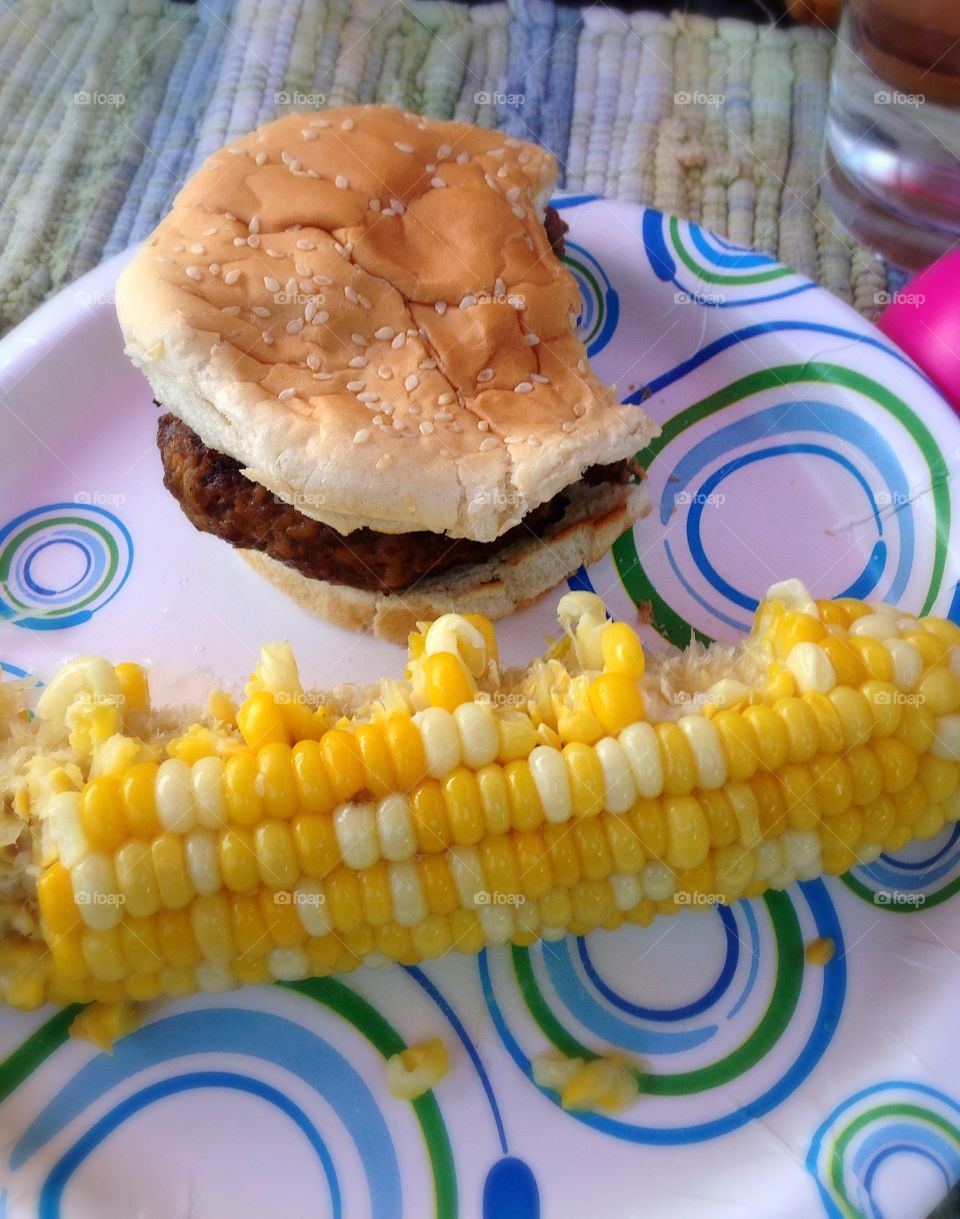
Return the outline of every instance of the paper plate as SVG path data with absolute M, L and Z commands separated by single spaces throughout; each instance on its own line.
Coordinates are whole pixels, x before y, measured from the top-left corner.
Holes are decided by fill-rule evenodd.
M 951 827 L 940 838 L 853 872 L 726 908 L 691 910 L 642 928 L 324 980 L 164 1003 L 108 1057 L 66 1038 L 67 1019 L 51 1012 L 0 1015 L 1 1214 L 88 1219 L 194 1215 L 207 1219 L 456 1219 L 807 1219 L 819 1215 L 921 1219 L 960 1174 L 960 1049 L 955 1032 L 960 990 L 960 831 Z M 818 594 L 874 597 L 957 617 L 960 564 L 954 529 L 960 426 L 927 380 L 863 319 L 791 270 L 681 221 L 626 205 L 568 196 L 559 203 L 570 226 L 567 259 L 583 290 L 582 329 L 599 372 L 659 420 L 663 435 L 643 454 L 654 511 L 574 584 L 596 588 L 626 620 L 651 619 L 645 642 L 660 648 L 698 638 L 735 638 L 770 582 L 796 574 Z M 400 671 L 401 649 L 313 621 L 260 579 L 223 543 L 194 531 L 162 486 L 150 390 L 124 358 L 111 300 L 117 259 L 59 295 L 0 344 L 0 616 L 0 660 L 8 671 L 46 679 L 66 656 L 94 651 L 155 664 L 161 697 L 198 693 L 211 678 L 241 682 L 264 639 L 290 638 L 311 684 Z M 575 1055 L 581 1048 L 632 1055 L 644 1068 L 643 1096 L 617 1117 L 565 1112 L 531 1081 L 531 1058 L 552 1048 Z M 383 1057 L 430 1034 L 444 1038 L 453 1069 L 433 1092 L 411 1105 L 389 1097 Z M 526 660 L 554 628 L 552 598 L 500 626 L 508 660 Z M 804 944 L 829 935 L 838 949 L 826 967 L 805 964 Z

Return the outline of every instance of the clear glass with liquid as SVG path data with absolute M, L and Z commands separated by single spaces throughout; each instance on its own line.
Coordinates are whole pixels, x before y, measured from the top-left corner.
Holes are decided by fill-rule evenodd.
M 825 200 L 852 235 L 897 265 L 917 269 L 960 243 L 960 0 L 846 0 L 834 61 L 826 135 L 826 175 L 822 186 Z

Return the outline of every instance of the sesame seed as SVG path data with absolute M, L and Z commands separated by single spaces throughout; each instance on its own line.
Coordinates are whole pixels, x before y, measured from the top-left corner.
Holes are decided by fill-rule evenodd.
M 278 395 L 278 400 L 282 402 L 291 400 L 295 395 L 295 389 L 289 387 L 280 391 Z
M 562 425 L 562 431 L 566 433 L 571 433 L 576 430 L 576 425 L 571 421 L 565 421 Z
M 312 322 L 313 319 L 317 311 L 317 304 L 312 299 L 306 302 L 304 309 L 304 317 L 306 322 Z
M 329 313 L 323 309 L 315 315 L 314 322 L 321 325 L 326 323 L 329 319 Z
M 487 382 L 493 379 L 494 373 L 493 368 L 485 368 L 478 373 L 476 379 L 480 383 Z
M 587 408 L 585 404 L 581 403 L 576 403 L 573 408 L 574 415 L 577 417 L 582 417 L 586 414 Z
M 419 378 L 413 373 L 409 373 L 404 380 L 404 387 L 407 392 L 411 392 L 419 386 Z
M 459 307 L 461 310 L 470 308 L 477 304 L 477 299 L 475 295 L 469 294 L 463 297 L 460 302 Z
M 394 338 L 391 343 L 391 349 L 398 350 L 406 343 L 406 332 L 399 332 Z
M 358 445 L 362 444 L 368 440 L 371 434 L 369 428 L 360 428 L 355 434 L 353 438 L 353 443 Z
M 434 424 L 429 420 L 422 420 L 419 425 L 419 430 L 421 434 L 426 435 L 432 434 L 434 430 Z
M 298 239 L 296 243 L 296 248 L 303 250 L 313 250 L 316 248 L 315 243 L 307 239 Z
M 312 278 L 302 278 L 299 282 L 299 288 L 302 293 L 309 294 L 314 285 Z
M 347 189 L 349 184 L 347 179 L 343 174 L 338 174 L 335 178 L 335 186 L 339 189 Z
M 259 305 L 255 305 L 251 307 L 254 315 L 263 318 L 271 316 L 271 312 L 269 308 Z
M 389 326 L 382 326 L 374 331 L 374 337 L 380 340 L 385 341 L 392 339 L 395 333 L 394 328 Z
M 320 368 L 321 362 L 321 358 L 317 352 L 312 351 L 307 354 L 306 363 L 311 370 L 316 370 Z
M 411 153 L 414 151 L 414 147 L 410 144 L 398 141 L 394 141 L 394 146 L 400 151 L 406 153 Z
M 368 205 L 370 209 L 375 212 L 380 212 L 381 208 L 381 201 L 377 198 L 375 198 L 370 200 Z
M 382 402 L 380 405 L 380 409 L 384 415 L 392 415 L 395 409 L 393 404 L 389 402 Z
M 202 235 L 208 237 L 214 235 L 218 232 L 218 228 L 214 226 L 203 230 Z
M 185 251 L 185 246 L 181 243 L 176 243 L 173 247 L 174 251 L 179 253 Z
M 523 165 L 529 163 L 530 159 L 530 154 L 524 151 L 519 154 L 518 158 L 518 162 Z
M 586 373 L 586 364 L 583 358 L 579 358 L 577 364 L 577 368 L 580 373 Z
M 439 405 L 444 406 L 454 402 L 454 395 L 449 392 L 444 392 L 439 395 L 437 400 Z
M 304 323 L 303 319 L 297 318 L 288 322 L 285 328 L 287 333 L 292 334 L 300 333 L 303 329 Z
M 500 158 L 505 155 L 505 149 L 501 147 L 492 150 L 487 154 L 490 156 Z
M 508 147 L 513 148 L 522 148 L 522 141 L 521 141 L 515 137 L 509 137 L 504 140 L 504 144 Z
M 431 370 L 437 368 L 437 361 L 433 358 L 422 361 L 418 366 L 420 370 Z
M 351 358 L 348 362 L 348 367 L 361 368 L 367 366 L 367 360 L 365 356 L 359 355 Z
M 248 223 L 248 229 L 250 233 L 258 233 L 260 229 L 260 223 L 258 215 L 252 215 Z
M 346 285 L 343 290 L 345 298 L 351 303 L 358 303 L 358 296 L 354 288 L 350 285 Z
M 425 165 L 426 172 L 432 174 L 437 168 L 436 162 L 431 162 Z
M 385 380 L 389 380 L 393 374 L 393 370 L 391 366 L 383 364 L 378 369 L 378 375 Z
M 191 252 L 202 255 L 206 253 L 206 248 L 203 244 L 198 243 L 191 245 Z
M 379 394 L 375 391 L 368 390 L 359 393 L 357 396 L 359 401 L 369 405 L 369 404 L 376 403 L 379 399 Z
M 243 237 L 235 237 L 233 240 L 233 245 L 238 247 L 247 245 L 247 239 Z
M 259 248 L 261 240 L 260 236 L 256 234 L 251 234 L 247 239 L 247 244 L 250 248 L 255 249 Z
M 486 420 L 480 419 L 482 420 L 478 420 L 477 425 L 478 430 L 482 432 L 487 432 L 489 429 L 489 422 Z
M 357 295 L 358 303 L 366 310 L 372 309 L 372 304 L 369 298 L 363 294 L 359 293 Z
M 318 139 L 316 131 L 306 128 L 301 130 L 301 137 L 307 141 L 312 141 Z
M 333 379 L 333 374 L 329 372 L 315 372 L 313 375 L 313 379 L 320 381 L 328 381 Z
M 501 166 L 497 171 L 496 175 L 498 179 L 506 178 L 509 172 L 506 166 Z
M 376 426 L 381 428 L 384 423 L 384 418 L 382 414 L 377 413 L 372 416 L 372 423 Z
M 439 176 L 435 176 L 430 179 L 431 186 L 438 189 L 446 186 L 447 184 L 445 180 Z
M 347 382 L 346 389 L 350 392 L 356 393 L 362 391 L 365 386 L 365 382 L 361 380 L 354 380 Z
M 334 247 L 336 251 L 341 257 L 348 258 L 349 256 L 349 251 L 346 246 L 337 241 L 334 241 Z
M 531 447 L 539 447 L 540 443 L 539 439 L 535 435 L 531 435 L 527 437 L 527 444 Z
M 295 174 L 299 172 L 302 168 L 300 160 L 292 157 L 288 164 L 289 169 Z
M 199 267 L 193 266 L 188 266 L 186 269 L 186 273 L 191 279 L 198 280 L 202 280 L 202 273 Z
M 440 411 L 435 416 L 435 420 L 438 422 L 448 422 L 454 417 L 450 412 L 444 411 Z
M 537 382 L 546 384 L 550 381 L 546 376 L 540 373 L 531 373 L 531 380 Z
M 274 276 L 264 276 L 263 279 L 264 287 L 269 291 L 275 293 L 279 292 L 280 288 L 280 283 Z
M 390 455 L 386 454 L 379 458 L 376 464 L 376 470 L 385 469 L 392 463 L 392 459 Z
M 524 335 L 524 340 L 525 344 L 532 346 L 539 344 L 540 340 L 539 336 L 531 332 Z
M 173 263 L 174 260 L 170 257 L 166 255 L 156 255 L 156 261 L 163 263 L 169 264 Z
M 490 451 L 497 447 L 498 441 L 493 437 L 487 436 L 480 444 L 480 451 Z
M 347 131 L 352 130 L 354 126 L 354 121 L 350 118 L 346 118 L 341 124 L 341 129 Z
M 406 210 L 403 202 L 395 198 L 390 198 L 390 204 L 394 211 L 398 216 L 402 216 Z
M 515 203 L 518 201 L 520 194 L 520 188 L 517 186 L 513 186 L 506 191 L 506 199 L 511 203 Z
M 527 215 L 525 208 L 519 205 L 514 205 L 511 210 L 515 216 L 520 219 L 524 219 Z
M 528 393 L 533 391 L 533 384 L 528 381 L 523 381 L 515 385 L 514 392 L 519 393 Z
M 331 277 L 321 274 L 313 275 L 313 282 L 318 286 L 327 286 L 332 285 L 333 281 Z
M 240 312 L 240 305 L 231 305 L 222 308 L 221 312 L 229 316 L 237 316 Z
M 329 120 L 325 118 L 316 118 L 311 120 L 309 126 L 316 128 L 329 128 L 330 124 Z
M 283 252 L 267 246 L 265 253 L 266 252 L 268 256 L 276 258 L 280 258 L 285 257 Z
M 350 336 L 352 341 L 356 346 L 366 347 L 370 345 L 370 341 L 363 335 L 359 333 L 354 333 Z
M 438 315 L 443 316 L 447 309 L 447 303 L 439 299 L 435 304 L 435 309 Z
M 494 289 L 495 295 L 502 296 L 506 294 L 506 290 L 504 280 L 499 277 L 495 280 Z
M 469 160 L 469 154 L 465 152 L 460 152 L 456 158 L 456 163 L 461 164 L 466 164 Z
M 518 436 L 513 435 L 509 435 L 504 438 L 504 443 L 508 445 L 513 445 L 517 444 L 521 442 L 523 438 Z
M 224 217 L 229 221 L 236 221 L 237 219 L 236 215 L 229 211 L 224 211 Z
M 437 151 L 437 157 L 441 160 L 449 156 L 452 147 L 446 143 L 440 145 Z
M 484 175 L 486 184 L 493 190 L 498 191 L 499 189 L 497 183 L 493 177 L 488 173 Z

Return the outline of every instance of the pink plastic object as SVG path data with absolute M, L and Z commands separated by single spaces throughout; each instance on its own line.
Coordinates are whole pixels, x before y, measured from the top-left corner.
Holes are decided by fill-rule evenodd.
M 893 296 L 877 323 L 879 329 L 902 348 L 934 382 L 956 411 L 960 414 L 960 251 L 951 251 L 930 265 Z

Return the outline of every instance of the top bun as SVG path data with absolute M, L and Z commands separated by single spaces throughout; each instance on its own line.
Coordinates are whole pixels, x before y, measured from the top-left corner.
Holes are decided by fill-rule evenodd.
M 129 354 L 146 374 L 157 397 L 210 447 L 241 461 L 245 474 L 303 512 L 346 534 L 361 526 L 395 534 L 419 529 L 490 542 L 595 465 L 631 457 L 657 430 L 639 408 L 622 406 L 587 367 L 585 349 L 573 330 L 581 302 L 575 280 L 552 251 L 541 219 L 557 172 L 553 155 L 534 145 L 468 124 L 434 121 L 389 107 L 357 106 L 281 118 L 234 142 L 206 160 L 119 279 L 115 299 Z

